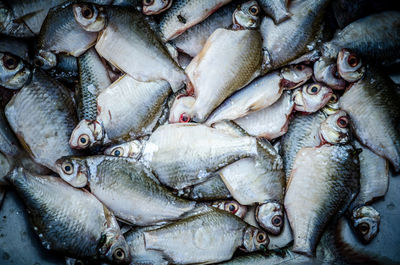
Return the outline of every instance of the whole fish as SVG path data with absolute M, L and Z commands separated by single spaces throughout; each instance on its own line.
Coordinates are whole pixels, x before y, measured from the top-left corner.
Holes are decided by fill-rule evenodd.
M 46 249 L 58 251 L 75 258 L 97 258 L 118 264 L 127 264 L 130 260 L 129 248 L 124 238 L 121 233 L 117 222 L 113 214 L 105 207 L 91 194 L 84 190 L 73 188 L 59 178 L 52 176 L 42 176 L 33 174 L 21 168 L 16 168 L 7 177 L 22 198 L 26 207 L 34 229 Z
M 390 60 L 399 56 L 400 52 L 399 46 L 400 40 L 400 12 L 396 11 L 386 11 L 362 18 L 350 24 L 340 31 L 336 33 L 332 40 L 323 44 L 322 49 L 323 56 L 327 57 L 336 58 L 339 51 L 343 48 L 349 49 L 360 56 L 373 60 L 381 61 Z
M 198 201 L 199 200 L 205 200 L 226 199 L 232 197 L 229 191 L 224 183 L 218 173 L 216 173 L 207 180 L 201 183 L 197 184 L 193 186 L 187 187 L 180 192 L 183 194 L 178 193 L 181 197 L 188 198 Z
M 204 20 L 222 6 L 230 2 L 232 0 L 214 0 L 210 1 L 192 0 L 174 0 L 173 6 L 164 12 L 160 20 L 159 26 L 162 35 L 166 42 L 167 41 L 173 39 L 181 34 L 186 30 Z
M 124 7 L 118 7 L 114 6 L 107 9 L 108 21 L 107 26 L 100 34 L 95 47 L 100 56 L 101 56 L 113 65 L 139 81 L 147 82 L 148 81 L 165 80 L 169 82 L 174 92 L 180 89 L 186 81 L 186 77 L 183 71 L 172 58 L 168 50 L 147 22 L 143 19 L 143 15 L 135 9 Z
M 343 90 L 345 88 L 346 84 L 345 80 L 343 79 L 342 78 L 338 71 L 338 67 L 335 61 L 329 58 L 323 57 L 322 57 L 317 61 L 315 62 L 313 67 L 314 77 L 316 81 L 320 82 L 325 84 L 333 89 L 339 90 Z
M 400 135 L 397 128 L 400 117 L 400 102 L 395 90 L 394 85 L 391 80 L 372 67 L 367 67 L 364 77 L 349 87 L 339 101 L 340 108 L 346 111 L 350 116 L 355 134 L 361 143 L 371 149 L 375 153 L 388 159 L 394 167 L 396 171 L 400 171 Z
M 153 132 L 148 140 L 141 143 L 135 142 L 137 152 L 134 154 L 140 157 L 141 161 L 150 167 L 158 178 L 160 182 L 167 186 L 178 190 L 182 188 L 204 182 L 211 177 L 215 171 L 242 158 L 255 156 L 258 152 L 255 138 L 244 136 L 240 137 L 200 124 L 186 123 L 188 124 L 168 124 L 160 126 Z M 114 155 L 121 145 L 108 148 L 104 153 Z
M 289 12 L 293 14 L 290 18 L 277 25 L 274 22 L 270 17 L 264 17 L 260 26 L 260 30 L 264 40 L 263 47 L 266 54 L 266 58 L 264 62 L 266 65 L 265 72 L 278 68 L 287 64 L 297 58 L 313 50 L 316 43 L 321 36 L 320 31 L 322 30 L 321 23 L 330 0 L 305 0 L 307 1 L 297 0 L 291 2 L 290 8 Z
M 151 133 L 157 121 L 160 117 L 165 102 L 171 90 L 168 82 L 161 80 L 150 82 L 143 82 L 137 81 L 128 75 L 124 75 L 101 92 L 97 98 L 97 107 L 98 113 L 95 121 L 87 120 L 82 120 L 73 131 L 69 142 L 72 148 L 83 149 L 91 146 L 95 144 L 114 142 L 122 139 L 128 140 Z
M 31 75 L 31 71 L 28 66 L 26 62 L 19 57 L 11 53 L 0 51 L 0 85 L 6 88 L 15 90 L 20 88 L 24 86 L 28 82 Z
M 77 4 L 70 2 L 50 9 L 41 29 L 38 38 L 37 47 L 37 51 L 35 59 L 35 64 L 44 69 L 49 69 L 55 66 L 57 62 L 56 54 L 63 53 L 77 57 L 81 55 L 93 45 L 95 44 L 98 34 L 97 32 L 103 29 L 106 22 L 106 15 L 102 7 L 98 7 L 90 4 Z
M 290 177 L 285 198 L 285 209 L 291 226 L 293 230 L 294 240 L 293 251 L 299 253 L 309 256 L 313 256 L 318 242 L 324 229 L 330 220 L 342 214 L 357 194 L 359 187 L 359 167 L 358 152 L 348 143 L 342 144 L 338 144 L 341 140 L 342 133 L 349 134 L 349 119 L 345 112 L 342 111 L 336 115 L 329 116 L 327 120 L 321 125 L 320 135 L 336 135 L 336 138 L 330 138 L 329 144 L 324 144 L 319 147 L 306 147 L 301 149 L 297 154 Z M 329 121 L 335 121 L 334 125 Z M 330 126 L 322 126 L 325 124 Z
M 227 99 L 210 115 L 205 124 L 211 125 L 222 120 L 233 120 L 248 115 L 248 114 L 268 107 L 275 103 L 281 96 L 284 90 L 290 90 L 302 85 L 312 76 L 312 68 L 302 65 L 291 65 L 280 70 L 272 72 L 264 76 L 257 79 Z
M 79 78 L 79 89 L 77 90 L 78 112 L 80 120 L 87 120 L 92 121 L 96 120 L 97 114 L 97 96 L 107 87 L 111 84 L 106 68 L 94 48 L 91 48 L 86 52 L 78 58 Z
M 7 105 L 5 109 L 6 117 L 12 129 L 24 148 L 32 157 L 36 162 L 49 168 L 55 171 L 55 161 L 62 156 L 73 155 L 77 152 L 72 150 L 68 143 L 69 138 L 73 129 L 77 123 L 76 115 L 73 103 L 70 95 L 66 88 L 56 81 L 50 78 L 40 70 L 36 69 L 33 73 L 32 81 L 21 89 L 11 100 Z
M 161 251 L 170 261 L 176 264 L 191 264 L 195 263 L 208 264 L 229 260 L 237 248 L 242 247 L 245 251 L 250 252 L 256 251 L 267 247 L 269 239 L 266 233 L 254 227 L 249 225 L 239 218 L 227 212 L 216 209 L 210 209 L 188 217 L 176 222 L 151 231 L 144 231 L 144 237 L 146 249 Z
M 92 193 L 111 210 L 119 218 L 134 225 L 144 226 L 157 224 L 168 221 L 177 220 L 185 213 L 191 210 L 195 207 L 196 203 L 177 197 L 158 183 L 150 171 L 142 164 L 136 160 L 124 158 L 107 156 L 93 156 L 89 157 L 69 157 L 63 158 L 57 161 L 57 171 L 64 180 L 76 187 L 82 187 L 89 185 Z
M 159 14 L 165 11 L 170 8 L 173 2 L 173 0 L 143 0 L 143 8 L 142 10 L 143 14 L 148 15 L 154 15 Z
M 258 2 L 263 9 L 265 13 L 269 16 L 274 20 L 275 24 L 278 24 L 287 19 L 290 18 L 291 14 L 289 12 L 287 8 L 287 0 L 259 0 Z
M 34 33 L 27 27 L 25 23 L 18 21 L 13 12 L 7 5 L 4 1 L 0 1 L 0 33 L 10 36 L 17 37 L 33 37 Z

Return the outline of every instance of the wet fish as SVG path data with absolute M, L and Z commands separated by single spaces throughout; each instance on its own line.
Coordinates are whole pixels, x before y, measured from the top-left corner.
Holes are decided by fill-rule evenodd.
M 325 57 L 321 57 L 319 60 L 314 63 L 314 68 L 313 66 L 314 72 L 314 77 L 316 81 L 320 82 L 325 84 L 333 89 L 339 90 L 343 90 L 345 88 L 346 84 L 345 80 L 341 78 L 338 71 L 338 67 L 335 61 L 331 59 Z
M 266 58 L 264 62 L 266 65 L 265 72 L 278 68 L 287 64 L 297 58 L 313 50 L 317 41 L 321 37 L 320 33 L 323 27 L 321 26 L 325 11 L 330 1 L 328 0 L 320 0 L 316 1 L 312 0 L 303 1 L 292 1 L 289 11 L 293 14 L 290 18 L 276 26 L 272 18 L 266 17 L 261 21 L 260 30 L 264 40 L 263 47 L 266 54 Z
M 24 148 L 32 157 L 36 162 L 49 168 L 55 171 L 55 161 L 62 156 L 78 154 L 71 149 L 68 143 L 69 138 L 73 129 L 77 123 L 76 115 L 73 103 L 70 94 L 61 84 L 50 78 L 40 70 L 36 69 L 33 73 L 32 81 L 21 89 L 11 100 L 7 105 L 5 109 L 5 115 L 12 129 Z
M 89 4 L 77 4 L 70 2 L 50 9 L 41 29 L 38 37 L 37 48 L 37 52 L 35 58 L 35 64 L 44 69 L 49 69 L 54 67 L 57 62 L 56 54 L 63 53 L 77 57 L 81 55 L 92 46 L 95 44 L 97 37 L 97 32 L 103 29 L 106 22 L 106 16 L 102 7 Z
M 183 71 L 171 57 L 168 50 L 147 22 L 143 19 L 143 15 L 139 12 L 133 9 L 125 7 L 114 7 L 107 8 L 108 22 L 106 27 L 101 33 L 98 39 L 95 47 L 100 56 L 101 56 L 113 65 L 139 81 L 147 82 L 148 81 L 165 80 L 169 82 L 174 93 L 181 88 L 186 81 L 186 77 Z
M 134 225 L 144 226 L 156 224 L 179 219 L 185 213 L 195 208 L 196 203 L 177 197 L 158 183 L 150 171 L 142 164 L 136 160 L 124 158 L 107 156 L 91 156 L 89 157 L 68 157 L 58 160 L 57 165 L 57 171 L 64 180 L 76 187 L 83 187 L 89 184 L 91 192 L 111 210 L 119 218 Z
M 351 211 L 350 219 L 352 227 L 355 232 L 360 239 L 364 243 L 369 243 L 375 238 L 379 231 L 380 221 L 380 213 L 372 206 L 364 205 L 359 207 L 355 208 Z
M 141 82 L 137 81 L 128 75 L 124 75 L 99 94 L 97 98 L 97 107 L 98 113 L 95 121 L 87 120 L 82 120 L 73 131 L 69 142 L 72 148 L 83 149 L 91 146 L 95 144 L 101 144 L 119 141 L 123 139 L 128 140 L 151 133 L 157 121 L 160 117 L 165 102 L 171 91 L 168 82 L 162 80 L 151 82 Z
M 173 39 L 181 34 L 186 30 L 204 20 L 213 13 L 221 7 L 226 4 L 232 0 L 215 0 L 211 1 L 191 0 L 174 0 L 174 4 L 162 15 L 159 26 L 161 33 L 166 41 Z
M 21 88 L 28 82 L 31 75 L 31 71 L 29 67 L 26 62 L 19 57 L 7 52 L 0 52 L 0 86 L 10 89 L 16 90 Z
M 400 171 L 400 135 L 397 127 L 400 116 L 400 103 L 393 84 L 391 80 L 383 75 L 372 67 L 367 67 L 364 77 L 349 87 L 343 96 L 339 99 L 340 108 L 346 111 L 350 116 L 355 134 L 361 143 L 369 148 L 377 154 L 382 156 L 389 160 L 394 167 L 396 171 Z M 376 123 L 371 126 L 371 122 Z
M 144 232 L 144 236 L 146 249 L 157 250 L 162 252 L 171 262 L 179 264 L 190 264 L 194 263 L 209 264 L 229 260 L 237 248 L 242 247 L 245 251 L 250 252 L 256 251 L 267 247 L 269 239 L 266 233 L 246 223 L 239 218 L 229 213 L 216 209 L 208 210 L 154 230 Z
M 347 49 L 343 49 L 339 52 L 338 56 L 337 61 L 339 75 L 345 80 L 349 82 L 355 82 L 361 79 L 363 76 L 365 72 L 365 67 L 362 62 L 361 58 L 354 53 Z
M 91 48 L 86 52 L 78 58 L 79 76 L 79 88 L 77 94 L 79 120 L 85 120 L 92 121 L 96 120 L 97 114 L 97 96 L 107 87 L 111 84 L 106 68 L 94 48 Z
M 293 100 L 295 104 L 294 109 L 298 111 L 310 113 L 317 111 L 326 105 L 330 99 L 333 93 L 331 88 L 317 83 L 310 83 L 312 84 L 307 84 L 297 89 L 293 93 Z
M 205 124 L 211 125 L 222 120 L 233 120 L 240 118 L 249 114 L 268 107 L 274 104 L 281 96 L 284 90 L 290 90 L 302 85 L 312 76 L 312 68 L 302 65 L 293 65 L 284 68 L 278 71 L 275 71 L 257 79 L 227 99 L 210 115 Z
M 143 0 L 143 7 L 142 12 L 146 15 L 154 15 L 159 14 L 165 11 L 170 8 L 173 2 L 173 0 Z
M 128 246 L 120 231 L 119 227 L 115 218 L 112 213 L 97 200 L 93 195 L 86 191 L 74 188 L 63 181 L 59 178 L 52 176 L 41 176 L 33 174 L 21 168 L 17 168 L 8 177 L 9 180 L 16 189 L 25 204 L 33 226 L 41 241 L 43 246 L 47 249 L 58 251 L 75 258 L 100 258 L 117 264 L 128 263 L 130 260 L 130 256 Z
M 59 81 L 61 81 L 70 84 L 75 85 L 79 76 L 78 66 L 77 59 L 76 57 L 64 54 L 58 54 L 57 59 L 57 64 L 54 68 L 47 70 L 47 73 L 52 77 Z
M 211 206 L 218 209 L 228 212 L 242 219 L 244 218 L 247 212 L 247 207 L 238 203 L 237 201 L 233 200 L 218 200 L 220 201 L 215 201 L 211 203 Z
M 278 24 L 287 19 L 290 18 L 291 14 L 289 12 L 287 8 L 287 0 L 259 0 L 258 2 L 263 9 L 265 13 L 269 16 L 274 20 L 275 24 Z

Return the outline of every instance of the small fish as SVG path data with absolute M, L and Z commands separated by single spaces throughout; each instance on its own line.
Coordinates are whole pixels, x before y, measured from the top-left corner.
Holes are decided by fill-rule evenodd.
M 142 1 L 143 5 L 143 9 L 142 10 L 143 14 L 148 15 L 154 15 L 159 14 L 165 11 L 170 8 L 173 2 L 173 0 L 144 0 Z
M 338 70 L 338 71 L 341 77 L 345 80 L 349 82 L 355 82 L 361 79 L 363 76 L 365 72 L 365 67 L 363 66 L 361 58 L 359 58 L 356 54 L 352 52 L 347 49 L 343 49 L 339 52 L 337 60 Z
M 316 81 L 326 84 L 327 86 L 337 90 L 343 90 L 347 84 L 341 75 L 340 76 L 338 70 L 340 71 L 335 61 L 329 58 L 324 57 L 320 57 L 320 59 L 314 63 L 314 68 L 313 66 L 314 72 L 314 77 Z
M 222 200 L 218 201 L 215 201 L 211 203 L 211 206 L 218 209 L 228 212 L 235 215 L 240 218 L 243 219 L 247 212 L 247 207 L 238 203 L 237 201 L 233 200 Z
M 363 205 L 352 210 L 350 218 L 353 230 L 354 230 L 363 243 L 369 243 L 375 238 L 379 231 L 380 220 L 380 216 L 379 212 L 375 210 L 372 206 Z
M 78 258 L 86 258 L 93 259 L 97 258 L 118 264 L 125 264 L 130 262 L 130 255 L 128 246 L 120 231 L 118 224 L 113 214 L 97 200 L 95 196 L 85 190 L 77 189 L 70 186 L 59 178 L 52 176 L 43 176 L 33 174 L 21 168 L 15 168 L 7 177 L 23 200 L 26 207 L 34 229 L 46 249 L 61 252 L 71 257 Z
M 22 88 L 26 84 L 27 84 L 31 76 L 31 71 L 26 63 L 21 58 L 10 53 L 0 51 L 0 85 L 6 88 L 16 90 Z
M 344 144 L 349 142 L 351 136 L 349 133 L 350 119 L 346 112 L 342 110 L 335 113 L 328 116 L 325 121 L 320 124 L 320 129 L 319 133 L 321 144 L 329 143 L 332 144 Z
M 265 13 L 269 16 L 274 20 L 275 24 L 279 24 L 285 20 L 290 18 L 291 14 L 289 12 L 287 8 L 287 0 L 258 0 L 259 3 L 263 9 Z
M 294 110 L 298 111 L 310 113 L 317 111 L 326 105 L 330 99 L 333 93 L 331 88 L 322 85 L 317 83 L 313 83 L 311 84 L 305 85 L 295 90 L 292 96 L 295 104 Z

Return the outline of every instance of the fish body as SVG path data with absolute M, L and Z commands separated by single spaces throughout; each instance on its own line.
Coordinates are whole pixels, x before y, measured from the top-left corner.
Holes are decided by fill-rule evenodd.
M 207 200 L 226 199 L 232 197 L 229 191 L 219 175 L 220 174 L 215 174 L 207 180 L 203 182 L 190 187 L 184 189 L 184 194 L 181 196 L 196 200 Z
M 224 265 L 246 265 L 250 264 L 255 265 L 275 265 L 286 264 L 290 265 L 301 264 L 305 264 L 310 261 L 309 258 L 292 252 L 288 252 L 284 257 L 276 254 L 272 254 L 267 256 L 259 253 L 246 255 L 235 258 L 230 261 L 225 262 L 219 264 Z

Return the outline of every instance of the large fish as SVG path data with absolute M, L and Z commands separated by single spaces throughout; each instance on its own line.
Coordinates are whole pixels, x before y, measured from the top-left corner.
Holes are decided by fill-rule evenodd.
M 100 34 L 95 47 L 98 53 L 105 59 L 113 65 L 139 81 L 154 81 L 162 79 L 169 82 L 173 91 L 177 91 L 183 86 L 186 81 L 186 75 L 173 59 L 166 47 L 155 32 L 154 33 L 149 24 L 143 19 L 143 15 L 135 9 L 126 7 L 118 7 L 114 6 L 107 9 L 108 21 L 107 26 Z
M 216 209 L 206 209 L 197 214 L 193 214 L 188 217 L 176 222 L 154 230 L 144 232 L 144 237 L 146 249 L 161 251 L 170 261 L 176 264 L 190 264 L 194 263 L 209 264 L 229 260 L 237 248 L 241 247 L 246 251 L 251 252 L 259 250 L 267 247 L 269 241 L 266 233 L 254 227 L 249 225 L 239 218 L 227 212 Z
M 36 175 L 29 172 L 21 168 L 15 168 L 7 177 L 22 198 L 31 220 L 34 230 L 38 235 L 43 245 L 46 249 L 58 251 L 72 257 L 79 258 L 98 258 L 117 264 L 128 263 L 130 260 L 129 248 L 124 238 L 121 233 L 117 222 L 113 214 L 91 194 L 85 190 L 77 189 L 72 187 L 57 177 Z
M 76 187 L 81 187 L 89 185 L 91 192 L 111 210 L 119 218 L 134 225 L 144 226 L 156 224 L 179 219 L 185 213 L 191 210 L 195 207 L 196 203 L 177 197 L 164 187 L 160 185 L 150 171 L 141 163 L 133 159 L 107 156 L 93 156 L 89 157 L 68 157 L 58 160 L 57 165 L 57 170 L 60 176 L 67 182 Z
M 32 81 L 21 89 L 6 106 L 5 111 L 6 117 L 12 129 L 25 149 L 32 157 L 36 162 L 49 168 L 55 171 L 55 161 L 62 156 L 73 155 L 78 153 L 70 148 L 68 141 L 73 129 L 77 123 L 77 118 L 72 99 L 65 87 L 42 72 L 36 68 L 33 73 Z

